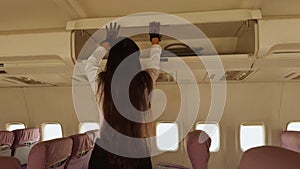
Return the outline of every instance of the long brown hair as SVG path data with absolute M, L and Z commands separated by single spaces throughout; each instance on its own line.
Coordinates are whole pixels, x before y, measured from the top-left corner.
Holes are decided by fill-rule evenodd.
M 140 112 L 144 112 L 149 110 L 150 106 L 149 94 L 150 94 L 153 88 L 153 82 L 151 76 L 145 71 L 141 71 L 141 67 L 139 59 L 139 48 L 130 38 L 123 38 L 110 49 L 105 70 L 99 73 L 98 77 L 99 83 L 97 97 L 99 102 L 101 99 L 102 104 L 103 116 L 108 125 L 118 132 L 129 137 L 141 138 L 150 136 L 153 131 L 152 127 L 152 123 L 149 122 L 143 123 L 143 121 L 148 120 L 151 116 L 150 112 L 148 112 L 146 117 L 139 115 Z M 110 158 L 108 162 L 112 168 L 135 168 L 136 164 L 135 160 L 124 158 L 110 153 Z M 133 145 L 127 145 L 126 140 L 119 140 L 110 133 L 105 133 L 107 126 L 103 125 L 101 131 L 101 138 L 109 142 L 114 141 L 117 145 L 121 141 L 124 146 L 128 146 L 128 151 L 132 151 L 132 149 L 136 149 L 136 144 L 134 148 Z M 112 85 L 115 72 L 120 64 L 130 56 L 130 64 L 126 68 L 125 74 L 121 77 L 117 77 Z M 125 81 L 130 77 L 123 77 L 134 72 L 138 72 L 129 83 L 129 89 L 124 86 Z M 129 95 L 129 99 L 134 108 L 127 105 L 121 107 L 121 111 L 116 104 L 126 102 L 126 95 Z M 132 117 L 140 122 L 132 121 L 126 117 Z M 146 145 L 142 145 L 142 149 L 144 149 Z M 149 150 L 141 150 L 145 152 Z

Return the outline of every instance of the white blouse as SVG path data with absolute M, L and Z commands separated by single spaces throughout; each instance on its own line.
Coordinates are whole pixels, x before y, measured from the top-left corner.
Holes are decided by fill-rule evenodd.
M 95 95 L 97 94 L 98 82 L 98 76 L 97 76 L 100 70 L 99 65 L 99 63 L 103 57 L 104 57 L 107 52 L 105 48 L 101 46 L 100 46 L 96 48 L 96 49 L 88 59 L 86 63 L 85 69 L 88 80 Z M 148 72 L 152 78 L 154 84 L 159 74 L 160 64 L 159 66 L 160 60 L 160 58 L 162 50 L 160 46 L 161 45 L 156 44 L 152 45 L 150 53 L 150 59 L 144 59 L 148 61 L 142 62 L 141 63 L 142 69 Z M 99 113 L 99 122 L 100 128 L 102 127 L 104 120 L 103 122 L 104 119 L 102 115 L 103 110 L 102 106 L 103 102 L 100 98 L 98 105 Z M 155 144 L 148 142 L 147 143 L 149 147 L 153 147 L 151 146 Z M 101 134 L 101 129 L 100 132 Z

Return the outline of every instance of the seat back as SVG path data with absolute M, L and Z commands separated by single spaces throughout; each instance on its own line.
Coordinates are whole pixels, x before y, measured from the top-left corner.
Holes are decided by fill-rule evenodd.
M 28 129 L 24 129 L 14 130 L 15 137 L 14 142 L 12 148 L 12 156 L 18 158 L 20 161 L 22 166 L 23 165 L 27 163 L 27 161 L 29 152 L 33 145 L 40 141 L 40 129 L 38 128 L 26 128 Z
M 211 140 L 209 136 L 203 131 L 199 130 L 195 130 L 187 134 L 184 141 L 185 141 L 186 150 L 190 160 L 193 167 L 193 169 L 207 169 L 208 167 L 208 163 L 210 156 L 210 154 L 209 149 L 211 144 Z
M 14 137 L 14 133 L 9 131 L 0 131 L 0 156 L 11 156 L 11 146 L 13 145 Z
M 300 168 L 300 153 L 295 152 L 284 148 L 272 146 L 260 146 L 262 147 L 257 147 L 250 149 L 245 152 L 244 153 L 240 161 L 240 163 L 238 169 L 296 169 Z
M 300 132 L 296 131 L 286 131 L 282 132 L 280 136 L 281 140 L 281 147 L 298 152 L 299 154 L 300 152 Z
M 92 151 L 93 147 L 93 141 L 88 135 L 84 133 L 84 134 L 73 135 L 69 137 L 73 139 L 73 145 L 72 152 L 71 156 L 67 162 L 66 168 L 69 169 L 88 169 L 86 168 L 88 165 L 90 156 L 88 156 L 88 153 Z
M 96 139 L 100 137 L 100 130 L 96 129 L 97 130 L 93 130 L 85 132 L 93 142 L 93 146 L 92 149 L 94 148 L 94 144 L 96 141 Z M 86 158 L 88 159 L 88 162 L 84 164 L 84 167 L 82 168 L 86 169 L 88 168 L 89 160 L 91 157 L 92 151 L 89 151 Z
M 38 143 L 33 146 L 29 154 L 27 166 L 27 169 L 48 169 L 52 168 L 59 169 L 63 169 L 65 166 L 67 160 L 70 156 L 72 151 L 72 139 L 70 138 L 58 138 L 60 139 L 56 139 Z
M 21 165 L 19 160 L 17 158 L 11 157 L 0 157 L 0 165 L 1 163 L 0 168 L 3 169 L 21 169 Z

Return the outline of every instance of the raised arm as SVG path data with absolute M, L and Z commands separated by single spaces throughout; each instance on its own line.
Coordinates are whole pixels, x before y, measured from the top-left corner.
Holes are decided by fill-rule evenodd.
M 106 38 L 96 49 L 88 59 L 86 63 L 85 69 L 88 80 L 94 93 L 96 93 L 98 88 L 98 82 L 97 75 L 99 71 L 99 63 L 105 55 L 110 48 L 114 43 L 118 37 L 118 34 L 120 29 L 120 25 L 117 25 L 117 23 L 110 23 L 110 27 L 106 26 Z
M 156 80 L 158 78 L 160 66 L 159 67 L 160 59 L 160 58 L 162 50 L 159 44 L 159 43 L 161 40 L 161 35 L 159 34 L 160 30 L 160 23 L 158 22 L 152 22 L 150 23 L 149 24 L 149 29 L 150 41 L 152 44 L 150 55 L 150 59 L 145 66 L 146 71 L 149 73 L 152 78 L 154 84 Z
M 87 77 L 92 89 L 96 94 L 98 86 L 97 79 L 97 75 L 99 71 L 99 64 L 100 62 L 107 52 L 107 51 L 104 46 L 100 46 L 96 48 L 96 49 L 88 59 L 86 62 L 85 70 Z

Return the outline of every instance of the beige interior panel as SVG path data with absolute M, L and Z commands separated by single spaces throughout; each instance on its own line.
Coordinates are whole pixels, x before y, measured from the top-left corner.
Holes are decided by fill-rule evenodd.
M 25 88 L 24 91 L 26 99 L 28 106 L 28 110 L 30 117 L 32 127 L 41 127 L 41 124 L 45 122 L 58 122 L 62 125 L 63 131 L 63 136 L 68 136 L 72 134 L 78 133 L 78 127 L 79 123 L 75 112 L 72 100 L 72 87 L 51 87 L 45 88 Z
M 5 124 L 9 122 L 21 122 L 28 126 L 29 126 L 30 120 L 28 114 L 28 106 L 26 102 L 26 100 L 23 93 L 23 89 L 19 88 L 0 88 L 0 117 L 1 115 L 0 122 L 0 130 L 5 130 Z
M 300 112 L 299 114 L 300 106 L 299 102 L 300 96 L 299 83 L 285 83 L 283 87 L 282 106 L 281 105 L 280 118 L 280 126 L 279 126 L 282 131 L 285 130 L 286 130 L 287 124 L 292 121 L 300 121 Z
M 175 121 L 180 110 L 180 106 L 181 100 L 180 91 L 179 87 L 175 84 L 158 84 L 154 87 L 159 90 L 160 90 L 165 93 L 167 104 L 166 102 L 166 106 L 163 112 L 159 118 L 160 121 Z M 159 103 L 157 106 L 154 100 L 153 99 L 154 109 L 158 109 L 157 108 L 154 107 L 160 106 L 159 107 L 163 104 Z

